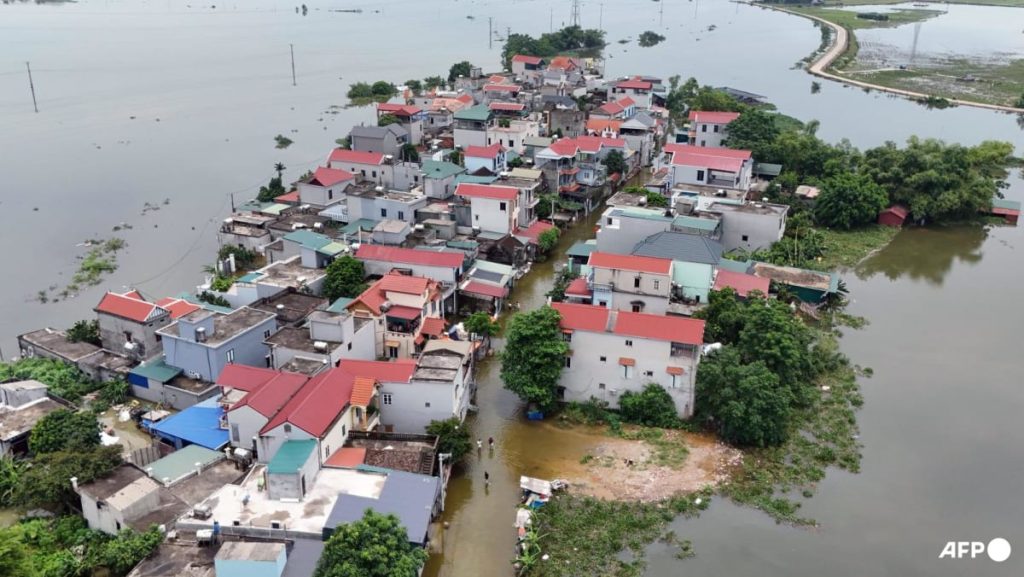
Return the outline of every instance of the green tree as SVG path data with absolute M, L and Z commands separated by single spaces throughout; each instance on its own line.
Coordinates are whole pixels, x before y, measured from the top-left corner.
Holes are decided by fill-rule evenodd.
M 406 143 L 401 148 L 399 152 L 399 157 L 402 161 L 418 163 L 420 160 L 420 155 L 414 144 Z
M 517 156 L 509 160 L 508 160 L 506 164 L 508 168 L 512 169 L 517 168 L 524 167 L 525 163 L 522 157 Z
M 392 124 L 396 124 L 400 122 L 397 116 L 393 114 L 388 113 L 381 115 L 378 119 L 378 126 L 382 127 L 387 126 Z
M 282 195 L 287 192 L 283 186 L 281 178 L 275 176 L 269 180 L 268 185 L 260 187 L 257 197 L 257 200 L 261 202 L 271 202 L 277 197 Z
M 351 150 L 351 143 L 349 137 L 342 137 L 344 138 L 339 138 L 335 140 L 336 145 L 341 149 L 346 150 Z
M 286 169 L 286 167 L 282 162 L 278 162 L 274 164 L 274 169 L 279 179 L 283 179 L 283 173 Z
M 405 81 L 405 86 L 415 95 L 420 95 L 423 90 L 423 83 L 419 80 L 413 79 Z
M 140 533 L 128 528 L 121 530 L 115 538 L 105 541 L 101 547 L 95 552 L 95 563 L 110 570 L 115 575 L 126 575 L 139 563 L 154 552 L 163 541 L 164 535 L 155 524 L 145 532 Z
M 669 199 L 659 193 L 651 191 L 642 186 L 630 186 L 624 189 L 624 192 L 643 196 L 646 200 L 646 206 L 653 208 L 667 208 L 669 204 Z
M 1014 104 L 1015 108 L 1024 108 L 1024 93 L 1022 93 L 1022 95 L 1018 98 Z
M 810 348 L 813 339 L 809 329 L 783 302 L 759 300 L 744 305 L 744 323 L 736 345 L 744 361 L 748 363 L 761 362 L 780 379 L 781 385 L 789 388 L 796 403 L 803 405 L 810 401 L 810 388 L 807 384 L 813 376 Z
M 98 320 L 80 320 L 75 322 L 67 331 L 67 340 L 71 342 L 84 342 L 98 346 L 102 346 L 99 331 Z
M 338 526 L 325 545 L 313 577 L 416 577 L 427 558 L 427 553 L 421 548 L 410 543 L 408 535 L 396 516 L 379 514 L 368 509 L 361 520 Z
M 462 77 L 468 78 L 471 74 L 472 64 L 467 61 L 462 61 L 454 64 L 449 68 L 448 81 L 449 83 L 454 82 L 457 78 Z
M 438 437 L 438 453 L 450 453 L 452 457 L 452 463 L 456 463 L 462 460 L 472 449 L 472 445 L 470 428 L 455 417 L 443 420 L 432 420 L 426 429 L 426 434 Z
M 446 82 L 444 78 L 440 76 L 431 76 L 424 79 L 423 83 L 425 90 L 433 90 L 438 88 L 442 88 L 446 86 Z
M 756 108 L 748 108 L 740 114 L 741 115 L 727 125 L 727 137 L 723 143 L 730 148 L 734 149 L 751 151 L 754 158 L 759 161 L 766 157 L 768 149 L 779 135 L 779 130 L 774 115 Z
M 736 293 L 731 287 L 718 291 L 710 291 L 708 299 L 708 305 L 694 313 L 694 318 L 705 320 L 704 340 L 713 343 L 737 343 L 745 322 L 745 305 L 738 300 Z
M 100 426 L 94 414 L 85 412 L 74 412 L 64 409 L 59 409 L 46 415 L 36 423 L 29 438 L 29 450 L 34 454 L 50 453 L 60 451 L 88 451 L 100 445 Z
M 62 509 L 77 507 L 80 502 L 78 495 L 73 490 L 69 479 L 75 476 L 80 484 L 88 483 L 106 475 L 121 463 L 121 445 L 98 447 L 90 451 L 64 451 L 40 454 L 34 457 L 31 467 L 25 470 L 15 501 L 29 507 L 55 507 Z
M 346 255 L 336 259 L 328 265 L 322 291 L 324 296 L 332 302 L 340 297 L 354 298 L 366 290 L 367 286 L 364 281 L 365 275 L 363 262 L 349 255 Z
M 623 154 L 617 150 L 613 150 L 605 156 L 602 162 L 606 168 L 607 174 L 610 175 L 617 173 L 624 176 L 627 171 L 627 166 Z
M 374 97 L 390 97 L 397 94 L 397 88 L 389 82 L 385 81 L 376 81 L 371 87 L 371 92 Z
M 665 40 L 665 36 L 664 36 L 652 31 L 645 31 L 640 34 L 638 38 L 639 47 L 651 47 Z
M 641 392 L 626 391 L 620 396 L 619 407 L 620 415 L 624 421 L 653 427 L 672 428 L 680 426 L 681 422 L 673 400 L 667 391 L 660 385 L 656 383 L 648 383 Z
M 551 307 L 546 306 L 537 310 L 513 315 L 506 328 L 506 346 L 501 355 L 501 377 L 506 387 L 525 401 L 539 405 L 544 411 L 553 408 L 557 400 L 556 390 L 569 348 L 563 337 L 559 313 Z
M 821 186 L 821 191 L 814 208 L 814 214 L 817 222 L 825 226 L 849 230 L 874 222 L 878 214 L 888 205 L 888 198 L 883 188 L 865 175 L 847 172 L 826 179 Z
M 16 504 L 16 494 L 26 467 L 26 462 L 7 457 L 0 457 L 0 508 L 4 508 L 11 507 Z
M 479 311 L 472 314 L 463 321 L 464 329 L 471 334 L 476 335 L 486 340 L 499 333 L 502 326 L 487 313 L 482 311 Z
M 563 302 L 565 299 L 565 292 L 571 282 L 578 277 L 566 266 L 555 278 L 551 289 L 547 292 L 545 296 L 550 297 L 552 302 Z
M 699 417 L 713 424 L 722 438 L 729 442 L 741 445 L 762 447 L 779 445 L 788 438 L 789 422 L 792 412 L 792 399 L 788 388 L 780 386 L 779 378 L 760 361 L 747 364 L 743 362 L 739 353 L 731 347 L 726 347 L 705 357 L 698 368 L 696 391 L 696 406 Z
M 549 253 L 556 247 L 557 247 L 560 234 L 560 230 L 556 227 L 554 227 L 541 232 L 538 236 L 538 246 L 541 252 L 545 254 Z
M 28 548 L 19 540 L 17 532 L 9 530 L 0 530 L 0 577 L 24 577 L 34 575 L 29 566 Z
M 224 260 L 233 255 L 236 266 L 242 269 L 250 269 L 260 262 L 260 256 L 257 252 L 238 245 L 224 245 L 218 251 L 218 260 Z

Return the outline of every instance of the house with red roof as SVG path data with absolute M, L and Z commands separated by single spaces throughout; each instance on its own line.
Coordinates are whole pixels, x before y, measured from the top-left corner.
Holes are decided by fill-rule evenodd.
M 608 179 L 607 171 L 602 161 L 613 151 L 618 151 L 626 160 L 628 164 L 637 161 L 635 152 L 630 149 L 624 139 L 598 136 L 580 136 L 573 138 L 561 138 L 535 154 L 535 165 L 543 171 L 551 187 L 556 187 L 559 193 L 586 205 L 588 210 L 594 208 L 596 201 L 587 189 L 602 186 Z
M 545 59 L 541 57 L 517 54 L 513 56 L 511 63 L 511 71 L 517 78 L 528 79 L 533 79 L 538 77 L 546 67 L 547 63 Z
M 414 363 L 414 369 L 409 375 L 403 365 L 392 368 L 393 375 L 376 375 L 380 383 L 380 424 L 388 432 L 423 434 L 432 420 L 443 420 L 455 417 L 461 421 L 466 418 L 473 390 L 474 358 L 475 343 L 470 341 L 458 341 L 445 338 L 429 340 Z M 370 364 L 343 361 L 340 367 L 359 373 L 364 370 L 360 367 Z
M 612 309 L 651 313 L 661 315 L 666 314 L 672 294 L 673 270 L 673 259 L 633 255 L 624 255 L 595 251 L 590 254 L 588 264 L 590 271 L 588 283 L 592 293 L 592 303 L 599 306 L 605 306 Z
M 723 147 L 723 141 L 727 136 L 727 125 L 739 117 L 739 113 L 735 112 L 707 111 L 701 111 L 691 110 L 689 114 L 689 142 L 700 147 Z
M 440 283 L 447 299 L 463 274 L 466 257 L 463 252 L 453 249 L 419 249 L 363 244 L 355 252 L 355 257 L 364 263 L 365 272 L 369 276 L 383 276 L 396 269 L 418 276 L 432 279 Z
M 375 358 L 384 357 L 393 359 L 410 358 L 421 350 L 429 335 L 423 334 L 423 321 L 428 318 L 445 318 L 444 296 L 439 282 L 429 278 L 391 272 L 375 282 L 345 307 L 360 322 L 371 323 L 375 328 Z
M 479 171 L 485 171 L 492 175 L 496 175 L 506 170 L 507 166 L 506 161 L 506 150 L 500 142 L 495 142 L 486 146 L 466 146 L 463 152 L 464 164 L 468 173 L 473 174 L 483 174 Z
M 770 282 L 769 278 L 760 277 L 750 274 L 733 271 L 725 269 L 718 269 L 715 274 L 715 280 L 712 288 L 717 291 L 724 290 L 727 288 L 732 289 L 739 298 L 746 298 L 756 291 L 760 292 L 763 298 L 769 294 Z
M 636 114 L 637 108 L 636 102 L 630 97 L 626 96 L 613 101 L 608 102 L 594 110 L 591 114 L 591 118 L 600 118 L 624 120 L 632 117 Z
M 520 191 L 517 187 L 510 186 L 478 184 L 463 182 L 456 187 L 455 194 L 458 198 L 470 204 L 471 226 L 475 231 L 493 233 L 499 235 L 506 235 L 515 232 L 518 228 L 519 209 L 518 204 Z
M 617 408 L 620 396 L 627 391 L 639 392 L 649 383 L 658 383 L 670 394 L 681 418 L 693 415 L 694 405 L 695 379 L 703 341 L 704 321 L 680 316 L 669 316 L 613 310 L 600 306 L 562 302 L 550 305 L 561 315 L 561 327 L 569 348 L 559 383 L 563 401 L 584 401 L 594 398 L 607 402 L 611 408 Z
M 391 115 L 398 119 L 398 123 L 408 132 L 409 137 L 409 141 L 415 144 L 421 142 L 423 137 L 424 122 L 427 116 L 426 112 L 419 106 L 410 104 L 390 103 L 379 103 L 377 106 L 377 114 L 378 122 L 384 115 Z
M 318 207 L 324 207 L 338 203 L 345 199 L 345 193 L 349 186 L 355 184 L 356 180 L 355 175 L 346 170 L 335 168 L 317 167 L 311 177 L 298 182 L 299 200 L 301 204 L 307 204 Z
M 329 168 L 343 170 L 356 176 L 358 180 L 373 182 L 385 186 L 390 186 L 393 179 L 393 173 L 389 175 L 388 170 L 389 163 L 384 152 L 367 152 L 337 148 L 330 152 L 327 163 Z
M 274 369 L 239 365 L 230 365 L 223 370 L 216 383 L 220 390 L 219 404 L 225 412 L 222 420 L 229 432 L 229 442 L 231 446 L 252 451 L 259 457 L 259 446 L 257 442 L 259 432 L 284 406 L 289 400 L 309 379 L 307 375 L 279 371 Z
M 163 350 L 161 340 L 156 332 L 174 321 L 171 311 L 153 302 L 149 302 L 138 291 L 132 290 L 122 293 L 106 292 L 94 309 L 97 315 L 101 344 L 103 348 L 111 352 L 136 360 L 148 359 Z
M 750 151 L 695 146 L 690 144 L 666 144 L 656 164 L 656 170 L 665 167 L 669 169 L 668 175 L 670 188 L 677 185 L 689 185 L 715 187 L 740 191 L 747 191 L 751 185 L 753 161 Z
M 634 101 L 637 108 L 642 109 L 649 109 L 654 104 L 653 99 L 656 88 L 660 88 L 660 80 L 637 76 L 616 81 L 609 84 L 607 95 L 607 100 L 610 102 L 619 100 L 627 96 Z

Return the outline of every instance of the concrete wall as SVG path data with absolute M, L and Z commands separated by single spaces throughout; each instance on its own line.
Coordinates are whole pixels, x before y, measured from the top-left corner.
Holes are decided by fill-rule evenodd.
M 430 278 L 451 285 L 455 284 L 458 278 L 459 271 L 456 269 L 450 269 L 442 267 L 410 264 L 364 259 L 364 263 L 365 273 L 369 276 L 373 275 L 382 276 L 386 274 L 391 270 L 395 268 L 410 269 L 415 276 L 420 276 Z
M 726 210 L 721 212 L 722 216 L 722 236 L 720 241 L 726 252 L 740 248 L 751 251 L 769 248 L 773 243 L 781 239 L 785 230 L 785 215 L 777 214 L 760 214 L 748 212 Z M 710 208 L 714 211 L 714 205 Z
M 450 198 L 454 194 L 455 186 L 454 184 L 455 176 L 451 176 L 444 178 L 427 178 L 423 179 L 424 191 L 427 197 L 442 200 Z
M 671 222 L 670 220 L 657 220 L 623 217 L 610 217 L 606 215 L 599 220 L 600 228 L 596 234 L 597 246 L 597 251 L 625 255 L 631 254 L 634 247 L 640 242 L 654 234 L 669 230 Z M 610 225 L 609 218 L 613 221 Z
M 229 428 L 229 442 L 231 446 L 251 450 L 253 446 L 252 438 L 258 438 L 260 429 L 267 424 L 268 419 L 248 405 L 226 412 Z M 265 462 L 261 453 L 259 462 Z
M 516 230 L 518 221 L 518 212 L 516 200 L 503 200 L 474 197 L 471 200 L 472 226 L 481 230 L 503 234 Z
M 215 382 L 220 373 L 228 363 L 229 351 L 234 350 L 234 363 L 258 367 L 265 367 L 265 358 L 269 351 L 264 342 L 266 330 L 272 332 L 276 330 L 276 320 L 271 317 L 228 340 L 214 347 L 185 338 L 164 336 L 165 363 L 185 370 L 187 374 L 194 372 L 199 374 L 201 379 L 210 382 Z
M 354 416 L 355 410 L 350 405 L 337 419 L 325 433 L 318 446 L 319 456 L 318 463 L 322 463 L 334 452 L 343 446 L 349 432 L 351 432 L 355 425 Z
M 628 295 L 661 297 L 668 298 L 671 292 L 671 277 L 667 274 L 661 274 L 592 267 L 593 281 L 595 285 L 614 285 L 614 291 Z M 639 288 L 636 285 L 639 278 Z
M 454 143 L 456 147 L 464 148 L 468 146 L 486 146 L 487 134 L 485 130 L 473 130 L 462 128 L 454 128 Z
M 342 181 L 329 187 L 325 187 L 301 182 L 297 185 L 301 204 L 307 204 L 322 207 L 337 203 L 345 199 L 346 195 L 345 192 L 353 180 Z
M 252 251 L 261 252 L 263 246 L 272 242 L 272 238 L 268 230 L 258 236 L 243 235 L 222 231 L 218 231 L 217 236 L 219 246 L 226 246 L 230 245 L 242 247 Z
M 609 290 L 607 286 L 595 285 L 591 303 L 598 306 L 604 306 L 610 309 L 617 310 L 639 312 L 660 315 L 664 314 L 668 311 L 669 300 L 668 296 L 642 295 Z M 638 311 L 633 311 L 633 303 L 643 303 Z
M 700 303 L 707 303 L 708 293 L 713 283 L 714 266 L 708 264 L 674 261 L 673 270 L 673 281 L 687 298 L 699 298 Z
M 495 174 L 505 170 L 504 158 L 504 154 L 500 153 L 495 159 L 488 158 L 465 156 L 464 163 L 468 173 L 473 174 L 479 169 L 483 168 Z
M 98 321 L 102 346 L 112 352 L 140 359 L 149 358 L 157 354 L 162 350 L 161 343 L 156 340 L 156 331 L 171 323 L 171 319 L 169 314 L 145 323 L 140 323 L 105 313 L 97 312 Z M 126 332 L 130 332 L 132 336 L 132 341 L 138 345 L 131 352 L 123 347 L 127 341 Z
M 284 443 L 289 440 L 295 440 L 316 439 L 298 427 L 286 423 L 278 426 L 260 436 L 258 444 L 259 462 L 264 464 L 269 462 Z M 285 428 L 286 426 L 290 428 L 290 432 L 286 433 Z
M 332 161 L 328 164 L 330 168 L 345 170 L 355 175 L 362 180 L 369 180 L 375 182 L 381 183 L 384 169 L 383 165 L 336 161 Z
M 299 471 L 292 473 L 266 473 L 268 493 L 268 497 L 273 500 L 300 500 L 304 497 L 303 480 L 305 481 L 305 492 L 309 491 L 312 486 L 319 468 L 319 463 L 316 450 L 310 452 L 309 456 Z
M 282 548 L 280 553 L 274 561 L 260 561 L 240 559 L 215 559 L 215 571 L 216 577 L 280 577 L 284 570 L 287 561 L 286 550 Z
M 95 500 L 85 494 L 81 495 L 82 514 L 88 525 L 92 529 L 102 531 L 112 535 L 117 534 L 119 528 L 128 527 L 121 512 L 105 506 L 102 510 L 98 508 Z
M 698 146 L 711 147 L 723 147 L 722 142 L 727 135 L 725 125 L 705 123 L 694 123 L 694 127 L 695 135 L 693 144 Z
M 219 394 L 218 387 L 211 387 L 205 391 L 197 392 L 190 391 L 167 385 L 155 380 L 147 379 L 148 387 L 143 387 L 132 383 L 132 395 L 141 399 L 170 406 L 177 410 L 182 410 Z
M 464 419 L 466 406 L 458 406 L 455 401 L 455 386 L 451 383 L 431 383 L 414 381 L 410 383 L 382 383 L 380 393 L 381 425 L 393 426 L 393 431 L 401 433 L 424 433 L 431 420 L 441 420 L 456 416 Z M 390 405 L 385 402 L 386 394 L 390 394 Z M 466 387 L 462 387 L 464 392 Z
M 639 392 L 647 383 L 656 382 L 669 392 L 681 416 L 688 417 L 693 413 L 695 375 L 697 360 L 693 357 L 670 357 L 671 343 L 664 341 L 657 341 L 608 333 L 595 333 L 575 331 L 569 344 L 572 353 L 569 367 L 563 370 L 559 384 L 565 388 L 565 401 L 588 401 L 592 396 L 607 402 L 613 408 L 617 408 L 620 395 L 626 391 Z M 636 365 L 629 368 L 629 377 L 619 362 L 620 356 L 635 359 Z M 668 366 L 684 367 L 685 374 L 674 378 L 666 370 Z M 626 340 L 631 342 L 633 346 L 627 346 Z

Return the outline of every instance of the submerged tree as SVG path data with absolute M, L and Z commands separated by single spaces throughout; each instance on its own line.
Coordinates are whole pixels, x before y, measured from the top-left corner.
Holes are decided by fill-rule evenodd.
M 553 308 L 546 306 L 537 310 L 514 315 L 508 323 L 506 346 L 501 355 L 501 377 L 506 387 L 527 402 L 534 403 L 546 410 L 552 408 L 557 400 L 556 390 L 569 346 L 563 339 L 559 313 Z

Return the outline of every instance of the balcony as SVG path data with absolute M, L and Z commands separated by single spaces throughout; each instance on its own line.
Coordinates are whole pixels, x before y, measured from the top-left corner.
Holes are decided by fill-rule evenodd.
M 697 347 L 692 345 L 677 343 L 672 343 L 670 351 L 670 357 L 677 358 L 687 358 L 692 359 L 696 358 Z
M 732 188 L 736 186 L 736 182 L 735 179 L 730 179 L 718 177 L 710 177 L 706 183 L 712 186 L 723 186 Z

